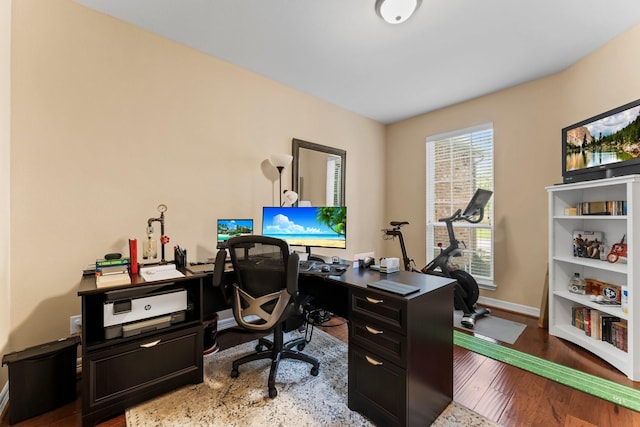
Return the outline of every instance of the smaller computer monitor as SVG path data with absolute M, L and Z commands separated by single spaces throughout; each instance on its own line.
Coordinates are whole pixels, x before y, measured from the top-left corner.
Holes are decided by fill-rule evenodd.
M 217 248 L 224 248 L 228 239 L 235 236 L 253 234 L 253 219 L 217 219 Z

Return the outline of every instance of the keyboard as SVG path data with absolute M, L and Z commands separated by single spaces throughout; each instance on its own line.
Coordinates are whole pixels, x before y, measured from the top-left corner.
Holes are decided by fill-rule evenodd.
M 347 270 L 349 266 L 342 264 L 326 264 L 321 262 L 304 260 L 299 262 L 299 272 L 323 276 L 332 275 L 338 276 L 343 274 Z
M 418 291 L 421 289 L 417 286 L 405 284 L 400 283 L 389 280 L 382 280 L 376 282 L 370 283 L 366 286 L 378 289 L 383 290 L 404 296 Z
M 316 265 L 316 262 L 314 261 L 305 260 L 299 262 L 299 271 L 303 271 L 304 272 L 312 270 Z

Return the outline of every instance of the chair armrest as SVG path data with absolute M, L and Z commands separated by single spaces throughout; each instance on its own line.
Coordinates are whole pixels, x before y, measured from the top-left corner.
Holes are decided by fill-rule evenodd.
M 213 279 L 213 285 L 216 287 L 220 287 L 222 283 L 222 280 L 225 268 L 226 256 L 226 250 L 222 249 L 217 252 L 214 266 Z
M 296 297 L 298 293 L 298 286 L 299 264 L 299 256 L 295 251 L 289 255 L 287 269 L 287 289 L 290 295 Z

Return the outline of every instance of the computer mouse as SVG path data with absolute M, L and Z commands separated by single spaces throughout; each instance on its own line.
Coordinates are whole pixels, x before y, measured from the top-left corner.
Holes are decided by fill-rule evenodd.
M 331 270 L 330 266 L 326 265 L 322 265 L 321 270 L 323 272 L 330 272 Z

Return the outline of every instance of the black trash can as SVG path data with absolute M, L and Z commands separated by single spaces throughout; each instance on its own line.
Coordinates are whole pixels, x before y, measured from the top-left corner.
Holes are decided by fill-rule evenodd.
M 204 342 L 203 349 L 204 347 L 203 355 L 205 356 L 211 354 L 217 353 L 220 347 L 217 341 L 217 337 L 218 329 L 217 325 L 218 321 L 218 314 L 216 313 L 212 319 L 208 321 L 204 322 Z
M 2 359 L 2 366 L 8 364 L 9 380 L 9 419 L 11 425 L 31 417 L 41 414 L 75 400 L 76 396 L 76 367 L 77 347 L 80 342 L 80 336 L 72 336 L 67 338 L 28 348 L 21 351 L 5 354 Z

